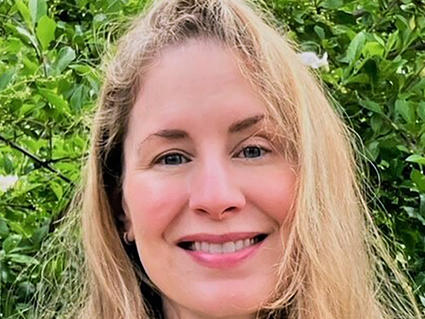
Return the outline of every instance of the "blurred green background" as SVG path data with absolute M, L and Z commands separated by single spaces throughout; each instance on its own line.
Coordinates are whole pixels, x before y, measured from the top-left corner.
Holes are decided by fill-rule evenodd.
M 35 257 L 57 227 L 58 222 L 65 212 L 80 180 L 80 170 L 86 156 L 90 123 L 102 79 L 101 58 L 109 44 L 122 35 L 124 23 L 143 8 L 145 1 L 121 0 L 92 1 L 84 0 L 0 0 L 0 318 L 28 318 L 33 296 L 43 278 L 53 275 L 60 278 L 67 270 L 62 256 L 42 259 Z M 414 291 L 419 303 L 425 308 L 425 15 L 425 0 L 325 0 L 274 0 L 261 3 L 276 16 L 276 24 L 298 43 L 302 52 L 314 52 L 321 60 L 316 71 L 333 98 L 335 104 L 363 143 L 362 158 L 367 173 L 362 178 L 368 181 L 365 187 L 375 220 L 387 239 L 394 257 L 411 278 Z M 314 62 L 315 56 L 310 53 L 310 62 Z

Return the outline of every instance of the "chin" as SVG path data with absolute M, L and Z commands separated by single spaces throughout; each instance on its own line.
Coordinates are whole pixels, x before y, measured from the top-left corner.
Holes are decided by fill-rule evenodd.
M 266 279 L 261 282 L 247 283 L 242 286 L 236 284 L 232 285 L 229 278 L 229 282 L 224 285 L 206 285 L 201 289 L 192 289 L 188 288 L 187 294 L 183 294 L 181 299 L 177 301 L 168 300 L 169 304 L 173 305 L 177 304 L 179 309 L 186 309 L 193 313 L 198 313 L 200 318 L 204 317 L 207 318 L 255 318 L 256 313 L 260 310 L 272 292 L 273 288 L 270 281 Z M 269 281 L 269 285 L 265 284 Z

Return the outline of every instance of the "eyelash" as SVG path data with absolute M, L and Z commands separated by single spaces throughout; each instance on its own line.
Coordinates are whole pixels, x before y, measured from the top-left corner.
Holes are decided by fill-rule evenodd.
M 169 166 L 185 164 L 186 163 L 191 162 L 191 160 L 181 153 L 177 152 L 171 152 L 163 155 L 153 161 L 154 166 L 155 165 L 170 165 Z M 265 156 L 266 154 L 271 152 L 272 151 L 260 145 L 252 144 L 254 145 L 248 145 L 242 148 L 237 154 L 238 155 L 251 148 L 255 148 L 260 150 L 260 155 L 252 158 L 250 157 L 246 157 L 244 158 L 251 159 L 256 159 Z M 187 161 L 176 164 L 165 164 L 165 159 L 169 156 L 179 156 L 179 158 L 185 157 Z M 241 157 L 237 156 L 237 158 L 243 158 L 245 157 Z

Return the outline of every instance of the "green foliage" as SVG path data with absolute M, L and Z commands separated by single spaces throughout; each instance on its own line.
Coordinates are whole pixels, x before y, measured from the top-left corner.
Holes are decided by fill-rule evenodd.
M 90 119 L 100 87 L 101 75 L 99 71 L 100 57 L 109 40 L 113 40 L 119 36 L 123 19 L 140 11 L 145 1 L 121 0 L 93 1 L 81 0 L 59 1 L 33 0 L 2 0 L 0 4 L 0 176 L 17 176 L 18 180 L 6 190 L 0 190 L 0 315 L 4 318 L 27 318 L 31 298 L 47 267 L 58 277 L 64 272 L 62 256 L 52 261 L 38 260 L 34 257 L 56 226 L 67 206 L 80 179 L 80 171 L 87 145 Z M 277 18 L 280 27 L 287 29 L 289 37 L 300 43 L 301 51 L 312 51 L 322 55 L 327 51 L 330 67 L 319 69 L 319 74 L 331 95 L 339 104 L 344 116 L 364 143 L 374 195 L 370 200 L 376 222 L 387 236 L 395 242 L 395 254 L 401 267 L 407 270 L 415 283 L 415 294 L 425 307 L 425 60 L 425 2 L 421 0 L 324 0 L 274 0 L 265 3 Z M 28 266 L 36 271 L 23 272 Z
M 89 121 L 100 86 L 99 64 L 106 40 L 112 27 L 118 23 L 117 18 L 122 15 L 128 16 L 130 12 L 138 11 L 141 4 L 116 1 L 101 1 L 94 3 L 67 1 L 58 2 L 39 0 L 8 0 L 0 2 L 0 176 L 17 176 L 18 180 L 10 189 L 0 191 L 0 317 L 25 317 L 30 300 L 40 281 L 47 261 L 33 258 L 41 248 L 43 241 L 53 231 L 69 203 L 79 179 L 89 133 Z M 27 268 L 35 266 L 36 272 L 21 272 Z

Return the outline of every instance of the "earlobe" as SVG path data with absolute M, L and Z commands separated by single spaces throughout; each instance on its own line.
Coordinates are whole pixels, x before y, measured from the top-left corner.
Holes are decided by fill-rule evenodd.
M 128 207 L 124 198 L 123 196 L 121 203 L 122 207 L 122 211 L 125 213 L 119 216 L 119 220 L 123 223 L 124 227 L 124 232 L 123 237 L 124 241 L 125 241 L 129 243 L 133 242 L 135 239 L 131 217 Z

